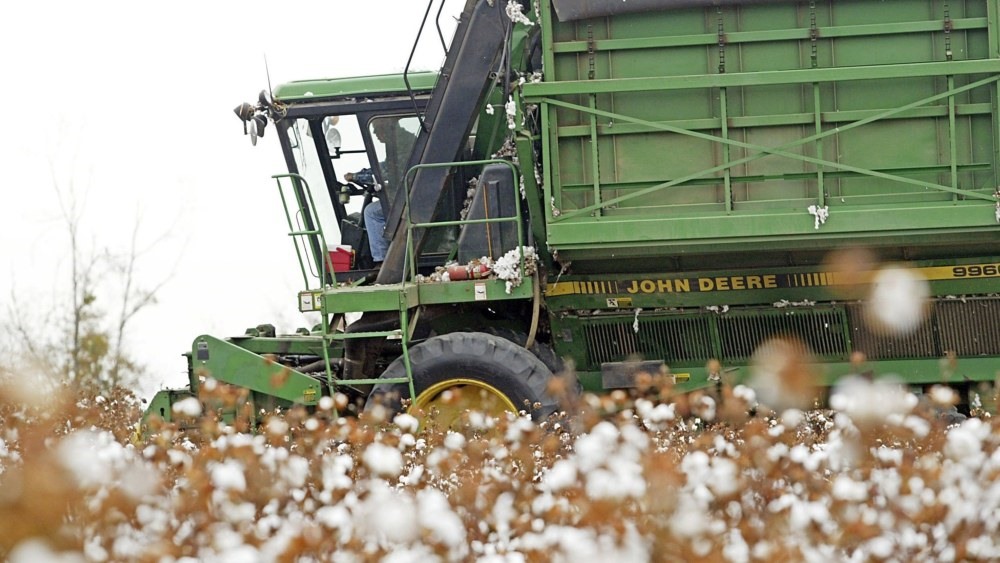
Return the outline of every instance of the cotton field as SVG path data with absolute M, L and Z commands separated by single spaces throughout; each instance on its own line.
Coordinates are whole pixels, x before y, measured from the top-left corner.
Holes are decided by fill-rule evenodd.
M 0 555 L 14 563 L 49 561 L 338 561 L 480 561 L 488 563 L 534 561 L 955 561 L 1000 560 L 1000 427 L 975 406 L 971 417 L 957 416 L 950 407 L 958 398 L 947 388 L 935 388 L 919 398 L 892 382 L 854 379 L 842 382 L 829 401 L 831 409 L 769 411 L 752 388 L 721 386 L 708 392 L 674 396 L 669 387 L 652 385 L 640 392 L 585 397 L 561 416 L 538 424 L 526 416 L 498 420 L 469 412 L 458 428 L 439 430 L 406 413 L 392 417 L 382 413 L 363 419 L 336 417 L 332 399 L 311 414 L 302 410 L 267 417 L 257 434 L 218 424 L 195 403 L 178 407 L 188 427 L 164 426 L 145 442 L 132 436 L 140 405 L 125 391 L 106 396 L 47 395 L 41 400 L 10 386 L 0 396 Z M 217 386 L 214 399 L 223 401 L 231 391 Z

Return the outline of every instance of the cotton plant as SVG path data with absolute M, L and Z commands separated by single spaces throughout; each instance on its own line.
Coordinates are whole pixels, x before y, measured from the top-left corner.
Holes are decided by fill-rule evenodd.
M 920 401 L 894 380 L 847 379 L 835 389 L 828 408 L 816 409 L 723 381 L 711 390 L 678 394 L 666 369 L 636 378 L 641 387 L 599 395 L 588 394 L 552 420 L 536 421 L 525 415 L 491 417 L 473 410 L 442 430 L 410 413 L 381 412 L 361 419 L 342 416 L 344 396 L 324 397 L 315 409 L 262 413 L 256 429 L 224 424 L 189 402 L 176 410 L 187 426 L 164 424 L 145 442 L 133 442 L 128 395 L 80 398 L 25 409 L 0 390 L 0 486 L 4 492 L 0 556 L 9 561 L 216 560 L 248 561 L 311 560 L 458 561 L 582 560 L 595 554 L 611 560 L 650 561 L 671 557 L 681 560 L 902 560 L 995 559 L 999 558 L 1000 426 L 993 417 L 946 420 L 939 413 L 958 399 L 949 387 L 932 387 Z M 773 345 L 767 349 L 789 357 L 762 366 L 779 382 L 801 369 L 795 346 Z M 210 391 L 212 400 L 225 402 L 233 390 L 217 384 Z

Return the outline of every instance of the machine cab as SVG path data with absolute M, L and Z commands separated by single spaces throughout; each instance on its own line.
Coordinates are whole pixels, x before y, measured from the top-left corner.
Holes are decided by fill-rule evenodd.
M 395 226 L 407 222 L 405 189 L 416 177 L 413 167 L 421 161 L 422 122 L 437 77 L 435 73 L 367 77 L 293 82 L 276 88 L 271 102 L 263 93 L 257 108 L 246 104 L 236 110 L 255 138 L 269 122 L 274 122 L 289 172 L 285 180 L 292 185 L 293 196 L 283 196 L 291 232 L 303 235 L 296 238 L 300 260 L 313 278 L 325 277 L 320 285 L 360 280 L 378 269 L 372 247 L 381 242 L 387 248 L 391 232 L 398 239 L 407 232 Z M 500 254 L 513 244 L 493 244 L 491 237 L 516 242 L 513 223 L 501 227 L 479 226 L 480 235 L 453 225 L 427 230 L 415 263 L 420 271 L 427 274 L 450 260 L 491 255 L 490 249 Z M 446 186 L 435 195 L 433 222 L 454 222 L 464 217 L 463 210 L 472 200 L 470 186 L 481 184 L 504 193 L 506 197 L 490 196 L 485 207 L 503 205 L 503 216 L 513 216 L 514 180 L 506 166 L 499 183 L 484 169 L 455 165 L 441 180 Z M 502 119 L 493 119 L 488 135 L 478 135 L 475 121 L 457 154 L 438 154 L 429 160 L 435 164 L 490 158 L 503 135 Z M 425 210 L 428 202 L 418 200 Z
M 292 82 L 275 88 L 272 103 L 262 95 L 260 106 L 274 122 L 295 194 L 284 200 L 293 232 L 319 232 L 305 241 L 299 252 L 308 256 L 309 268 L 314 276 L 324 268 L 317 268 L 317 262 L 330 256 L 326 271 L 334 270 L 325 282 L 356 280 L 370 273 L 374 266 L 371 237 L 381 236 L 381 229 L 368 223 L 373 216 L 386 217 L 392 204 L 399 200 L 421 125 L 419 116 L 424 110 L 437 73 L 409 74 L 406 81 L 399 75 Z M 253 135 L 262 134 L 266 119 L 255 122 L 259 113 L 248 120 Z M 369 206 L 379 207 L 379 213 L 364 213 Z M 297 208 L 288 201 L 292 197 L 300 203 Z
M 380 218 L 387 214 L 391 203 L 403 187 L 408 164 L 420 124 L 412 111 L 406 112 L 339 114 L 326 115 L 316 118 L 299 118 L 279 129 L 290 172 L 303 178 L 314 206 L 310 219 L 323 234 L 329 251 L 333 252 L 335 272 L 367 270 L 373 267 L 372 245 L 379 243 L 369 238 L 382 235 L 381 225 L 368 225 L 373 217 Z M 298 228 L 305 228 L 305 217 L 300 217 Z M 377 206 L 378 212 L 365 211 L 368 206 Z

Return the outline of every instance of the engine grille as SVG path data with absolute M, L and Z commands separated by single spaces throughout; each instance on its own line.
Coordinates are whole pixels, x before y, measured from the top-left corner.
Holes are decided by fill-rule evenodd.
M 720 316 L 717 321 L 719 327 L 720 341 L 722 349 L 721 358 L 728 361 L 744 361 L 750 358 L 758 346 L 768 339 L 776 337 L 792 337 L 801 341 L 815 354 L 822 357 L 843 357 L 846 353 L 847 349 L 842 312 L 838 309 L 794 309 L 776 314 L 764 314 L 760 312 L 742 315 Z
M 1000 353 L 1000 299 L 972 299 L 960 300 L 952 299 L 939 302 L 936 308 L 936 315 L 941 341 L 941 348 L 945 351 L 952 351 L 960 356 L 993 355 Z
M 801 341 L 821 360 L 846 361 L 854 350 L 873 360 L 939 358 L 950 352 L 963 356 L 1000 355 L 1000 297 L 963 299 L 943 299 L 935 301 L 923 322 L 915 331 L 904 335 L 892 334 L 867 321 L 863 304 L 825 305 L 787 309 L 763 308 L 734 310 L 720 315 L 701 311 L 688 313 L 666 312 L 643 312 L 637 318 L 632 315 L 607 315 L 583 319 L 590 369 L 596 369 L 604 362 L 617 362 L 635 359 L 662 359 L 670 363 L 700 363 L 715 357 L 727 363 L 745 363 L 763 342 L 774 337 L 790 337 Z
M 634 317 L 631 322 L 618 319 L 613 321 L 591 324 L 586 327 L 585 334 L 591 364 L 597 366 L 604 362 L 623 361 L 637 357 L 650 358 L 670 358 L 676 362 L 700 361 L 711 357 L 713 349 L 712 331 L 708 318 L 695 316 L 679 317 L 646 317 L 639 315 L 639 331 L 634 330 Z

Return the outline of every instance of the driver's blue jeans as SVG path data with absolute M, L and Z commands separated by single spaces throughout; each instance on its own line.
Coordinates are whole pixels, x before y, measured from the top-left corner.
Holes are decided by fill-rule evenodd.
M 381 263 L 384 259 L 388 247 L 388 243 L 384 237 L 385 223 L 385 218 L 380 204 L 376 199 L 364 209 L 365 226 L 368 235 L 369 243 L 373 261 Z

